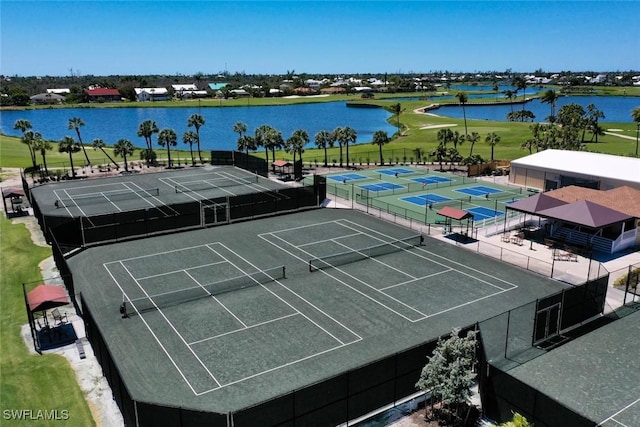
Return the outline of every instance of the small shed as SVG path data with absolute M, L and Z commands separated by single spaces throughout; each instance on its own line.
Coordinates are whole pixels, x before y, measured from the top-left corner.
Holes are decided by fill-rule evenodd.
M 274 173 L 278 175 L 282 178 L 291 178 L 291 167 L 294 165 L 290 162 L 285 160 L 277 160 L 272 163 L 272 169 Z M 285 170 L 286 167 L 286 172 Z
M 25 196 L 24 190 L 17 188 L 8 188 L 6 189 L 2 189 L 2 193 L 4 209 L 7 217 L 14 216 L 20 216 L 24 215 L 28 213 L 24 208 L 24 201 L 23 197 Z M 9 210 L 7 204 L 6 199 L 10 199 L 11 206 L 11 210 Z

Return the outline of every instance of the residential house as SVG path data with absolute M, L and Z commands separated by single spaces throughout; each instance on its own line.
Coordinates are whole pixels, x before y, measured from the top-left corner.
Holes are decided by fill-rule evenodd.
M 90 89 L 87 89 L 86 92 L 90 102 L 117 102 L 121 101 L 122 97 L 120 93 L 117 89 L 103 88 L 94 88 Z
M 133 88 L 136 94 L 136 98 L 138 102 L 147 102 L 162 101 L 171 100 L 171 96 L 166 88 L 156 87 L 158 88 Z

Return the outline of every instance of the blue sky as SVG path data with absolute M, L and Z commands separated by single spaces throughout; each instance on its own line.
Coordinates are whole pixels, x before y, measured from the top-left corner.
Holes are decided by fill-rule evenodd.
M 50 75 L 59 76 L 74 73 L 99 75 L 122 74 L 213 74 L 224 71 L 252 74 L 317 73 L 339 74 L 447 71 L 461 72 L 514 70 L 519 72 L 548 71 L 623 71 L 640 68 L 640 13 L 638 1 L 514 1 L 391 1 L 286 1 L 282 2 L 260 1 L 48 1 L 0 0 L 0 74 L 12 76 Z

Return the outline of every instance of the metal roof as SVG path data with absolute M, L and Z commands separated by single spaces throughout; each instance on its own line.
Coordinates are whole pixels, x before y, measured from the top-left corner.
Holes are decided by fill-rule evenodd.
M 512 166 L 532 167 L 544 169 L 561 173 L 565 172 L 619 180 L 640 183 L 640 158 L 636 158 L 580 151 L 557 150 L 549 149 L 510 162 Z

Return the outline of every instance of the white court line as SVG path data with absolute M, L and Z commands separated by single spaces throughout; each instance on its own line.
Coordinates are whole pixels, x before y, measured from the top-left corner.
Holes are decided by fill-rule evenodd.
M 166 213 L 162 210 L 162 206 L 169 208 L 175 214 L 179 213 L 170 206 L 166 204 L 156 196 L 152 196 L 146 197 L 140 196 L 139 198 L 141 199 L 152 207 L 156 209 L 160 212 L 167 217 L 172 216 Z M 147 190 L 141 187 L 135 183 L 130 184 L 138 188 L 138 192 L 147 192 Z M 153 203 L 150 199 L 154 199 L 158 204 Z M 136 191 L 128 187 L 126 187 L 134 192 Z
M 517 288 L 519 286 L 512 283 L 471 267 L 465 265 L 459 262 L 455 261 L 433 252 L 427 250 L 422 247 L 418 247 L 417 250 L 428 254 L 431 256 L 437 257 L 444 260 L 449 263 L 453 264 L 460 267 L 462 269 L 456 269 L 456 272 L 474 279 L 501 290 L 509 290 Z M 489 277 L 499 282 L 505 283 L 511 287 L 506 289 L 464 272 L 460 270 L 465 269 L 484 276 Z M 366 230 L 369 230 L 386 238 L 391 239 L 391 236 L 389 236 L 377 231 L 345 219 L 337 220 L 347 222 L 357 227 L 360 227 Z M 422 257 L 422 258 L 446 268 L 451 268 L 451 265 L 436 261 L 430 258 Z M 416 255 L 414 251 L 409 253 Z
M 213 336 L 205 338 L 195 341 L 189 343 L 189 345 L 193 345 L 197 344 L 229 335 L 234 334 L 245 331 L 248 329 L 250 329 L 279 321 L 287 318 L 300 315 L 300 313 L 292 313 L 287 315 L 272 319 L 242 328 L 223 333 Z
M 335 238 L 330 238 L 321 240 L 311 241 L 311 242 L 298 245 L 294 246 L 298 248 L 318 244 L 316 243 L 334 242 L 334 239 L 340 239 L 352 237 L 364 234 L 357 232 L 359 233 L 355 233 Z
M 369 259 L 379 264 L 384 266 L 388 269 L 394 270 L 403 275 L 415 280 L 415 277 L 389 264 L 385 263 L 377 258 L 373 257 L 369 257 Z M 343 244 L 336 240 L 335 243 L 351 251 L 356 251 L 354 252 L 360 253 L 366 256 L 366 254 L 364 254 L 359 250 L 355 250 L 347 245 Z M 366 233 L 360 233 L 358 234 L 368 236 Z M 401 251 L 407 251 L 401 248 Z
M 158 337 L 143 316 L 139 315 L 140 318 L 148 330 L 162 350 L 176 369 L 185 382 L 194 394 L 196 395 L 198 394 L 189 381 L 176 362 Z M 122 287 L 104 263 L 103 265 L 107 271 L 107 272 L 121 292 L 130 300 L 130 299 Z M 220 383 L 214 378 L 214 379 L 218 385 Z M 114 263 L 119 263 L 119 261 L 115 261 Z
M 453 271 L 455 271 L 451 269 L 449 269 L 420 277 L 415 277 L 410 280 L 389 286 L 382 288 L 380 288 L 380 291 L 385 291 L 388 289 L 390 289 L 401 286 L 414 283 L 418 281 L 430 278 L 441 274 L 446 273 Z
M 375 299 L 370 295 L 359 290 L 324 270 L 320 268 L 319 272 L 329 277 L 339 283 L 351 289 L 355 292 L 360 294 L 366 298 L 408 321 L 413 322 L 413 320 L 400 313 Z M 289 251 L 285 250 L 282 246 L 278 246 L 263 237 L 265 235 L 270 235 L 274 238 L 279 240 L 286 245 L 293 247 L 298 250 L 305 253 L 309 258 L 316 258 L 313 255 L 291 244 L 279 237 L 274 233 L 265 233 L 258 236 L 272 245 L 287 253 L 291 256 L 307 264 L 308 264 L 308 260 L 296 255 Z M 367 283 L 342 270 L 337 267 L 333 267 L 334 270 L 340 271 L 343 275 L 347 276 L 360 283 L 368 287 L 387 298 L 394 300 L 400 304 L 419 314 L 424 317 L 428 316 L 414 308 L 390 296 L 379 291 Z
M 614 419 L 614 417 L 615 417 L 634 405 L 639 402 L 640 402 L 640 398 L 627 405 L 609 417 L 597 424 L 597 426 L 601 426 L 604 423 L 608 421 L 612 420 L 621 424 L 623 424 Z
M 263 193 L 266 193 L 274 199 L 280 200 L 286 197 L 280 197 L 280 194 L 276 191 L 273 190 L 266 186 L 262 185 L 258 183 L 252 183 L 246 184 L 245 182 L 241 184 L 254 188 L 261 189 Z M 235 176 L 227 172 L 223 171 L 219 173 L 224 176 L 228 179 L 236 179 L 240 177 Z
M 191 198 L 196 201 L 200 201 L 204 199 L 210 199 L 197 191 L 191 191 L 187 192 L 179 193 Z M 171 186 L 175 190 L 175 186 L 181 184 L 172 178 L 160 178 L 160 180 L 166 184 Z M 237 194 L 229 190 L 224 187 L 217 187 L 216 189 L 221 191 L 227 193 L 232 196 L 236 196 Z M 192 194 L 198 195 L 199 197 L 192 196 Z M 173 184 L 168 184 L 165 180 L 170 182 Z M 202 190 L 200 191 L 209 191 L 207 190 Z M 222 197 L 224 196 L 219 196 Z
M 147 280 L 147 279 L 159 277 L 168 275 L 173 274 L 179 272 L 183 272 L 187 273 L 190 270 L 197 269 L 197 268 L 213 266 L 213 265 L 226 264 L 226 261 L 216 261 L 218 262 L 209 263 L 183 269 L 176 270 L 168 272 L 155 274 L 142 277 L 139 277 L 138 280 Z
M 205 365 L 198 355 L 190 348 L 184 338 L 177 330 L 171 322 L 157 305 L 153 303 L 157 310 L 160 314 L 165 320 L 169 326 L 179 338 L 198 361 L 202 367 L 216 383 L 219 387 L 221 384 L 209 369 Z M 130 272 L 126 267 L 123 262 L 119 262 L 122 267 L 130 276 L 135 282 L 143 293 L 153 302 L 150 295 L 143 288 L 138 281 Z M 140 313 L 138 313 L 139 318 L 144 316 Z
M 160 255 L 164 255 L 171 254 L 179 252 L 184 251 L 205 247 L 209 248 L 209 245 L 219 245 L 219 242 L 213 242 L 205 244 L 197 245 L 164 251 L 146 255 L 144 255 L 122 259 L 118 261 L 114 261 L 106 263 L 105 264 L 119 263 L 122 262 L 140 259 L 152 257 Z
M 67 191 L 67 189 L 63 189 L 64 194 L 66 194 L 66 198 L 70 199 L 78 210 L 79 210 L 82 216 L 87 217 L 86 213 L 81 209 L 77 203 L 73 198 Z M 73 214 L 72 214 L 67 206 L 65 206 L 65 208 L 71 217 L 73 217 Z M 58 199 L 62 198 L 58 196 L 57 191 L 59 190 L 54 190 L 54 194 L 55 192 Z
M 263 285 L 258 282 L 262 287 L 284 303 L 288 305 L 298 313 L 335 340 L 342 345 L 345 345 L 345 343 L 318 324 L 292 305 L 285 301 L 280 297 Z M 224 244 L 220 243 L 220 245 L 255 269 L 260 271 L 257 267 L 244 258 L 239 255 L 225 246 Z M 223 256 L 223 259 L 227 260 L 230 264 L 239 269 L 237 266 Z M 279 280 L 274 280 L 275 283 L 281 284 Z
M 210 297 L 217 303 L 234 318 L 241 324 L 244 329 L 246 329 L 247 325 L 230 310 L 214 295 L 210 293 Z M 192 279 L 199 286 L 208 293 L 209 293 L 203 285 L 190 274 L 186 271 L 183 272 Z M 189 345 L 188 342 L 187 345 Z

